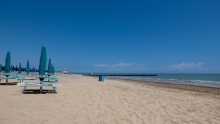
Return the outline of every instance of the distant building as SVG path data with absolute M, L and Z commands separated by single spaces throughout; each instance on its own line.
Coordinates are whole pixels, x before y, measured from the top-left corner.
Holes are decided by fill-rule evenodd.
M 65 68 L 63 71 L 63 74 L 66 74 L 67 72 Z

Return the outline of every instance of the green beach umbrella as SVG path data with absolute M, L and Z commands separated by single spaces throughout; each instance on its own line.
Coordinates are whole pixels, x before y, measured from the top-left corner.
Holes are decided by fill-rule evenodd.
M 55 74 L 55 69 L 53 65 L 53 74 Z
M 11 64 L 11 59 L 10 52 L 8 51 L 6 56 L 5 63 L 5 73 L 10 73 L 11 67 L 10 68 Z
M 0 73 L 2 70 L 2 65 L 0 63 Z
M 52 68 L 51 71 L 52 69 L 51 73 L 54 74 L 54 66 L 52 64 Z
M 26 69 L 26 73 L 29 74 L 30 70 L 29 59 L 27 62 Z
M 53 65 L 51 65 L 51 74 L 53 74 Z
M 42 46 L 40 59 L 39 68 L 39 75 L 41 76 L 45 75 L 46 65 L 47 58 L 46 55 L 46 46 L 44 46 L 46 45 Z
M 52 70 L 51 65 L 51 59 L 49 59 L 48 68 L 48 74 L 49 76 L 52 72 L 52 71 L 51 68 Z
M 33 73 L 35 70 L 34 65 L 32 71 Z
M 18 72 L 21 73 L 21 63 L 19 63 L 19 67 Z

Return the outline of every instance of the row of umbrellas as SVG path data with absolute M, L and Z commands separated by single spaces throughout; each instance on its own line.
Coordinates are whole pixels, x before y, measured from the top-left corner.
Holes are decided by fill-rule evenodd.
M 21 72 L 27 71 L 26 70 L 26 68 L 25 67 L 21 67 L 19 63 L 19 67 L 15 66 L 11 66 L 11 71 L 14 72 L 15 71 L 20 73 Z M 38 69 L 36 69 L 33 67 L 34 68 L 29 68 L 30 72 L 38 72 Z M 0 64 L 0 72 L 5 70 L 5 67 Z
M 11 68 L 10 72 L 19 72 L 17 73 L 26 72 L 38 72 L 38 69 L 35 69 L 35 67 L 31 68 L 26 67 L 25 69 L 25 67 L 21 67 L 21 63 L 20 62 L 19 67 L 15 66 L 11 66 L 10 70 Z M 5 66 L 2 66 L 0 63 L 0 72 L 5 70 Z M 51 67 L 49 68 L 53 69 Z M 47 70 L 46 70 L 47 72 L 49 71 Z M 54 71 L 51 72 L 54 73 Z M 50 65 L 52 66 L 54 65 Z
M 5 75 L 10 75 L 8 74 L 12 71 L 18 71 L 20 74 L 22 71 L 26 71 L 27 75 L 28 74 L 31 72 L 29 71 L 34 72 L 39 72 L 39 75 L 43 76 L 44 74 L 45 76 L 46 68 L 46 63 L 47 59 L 46 54 L 46 46 L 42 46 L 40 59 L 39 68 L 40 69 L 35 69 L 34 66 L 31 70 L 30 68 L 29 59 L 27 62 L 26 68 L 22 68 L 20 63 L 18 68 L 13 66 L 11 66 L 11 56 L 9 50 L 7 53 L 5 61 L 5 65 L 3 68 L 1 64 L 0 65 L 0 73 L 2 70 L 3 69 L 5 73 Z M 47 72 L 48 72 L 47 75 L 49 76 L 55 73 L 55 69 L 53 65 L 51 63 L 51 59 L 49 59 L 48 67 Z

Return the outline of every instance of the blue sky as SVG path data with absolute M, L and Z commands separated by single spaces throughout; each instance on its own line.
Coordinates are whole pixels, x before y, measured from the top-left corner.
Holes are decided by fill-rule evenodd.
M 39 0 L 33 1 L 25 1 L 19 0 L 13 1 L 9 0 L 5 1 L 1 0 L 0 3 L 0 63 L 4 65 L 7 50 L 11 52 L 12 65 L 18 65 L 20 61 L 24 67 L 28 59 L 31 66 L 38 67 L 39 63 L 41 46 L 46 45 L 48 59 L 51 58 L 56 70 L 61 70 L 66 67 L 67 71 L 72 72 L 131 72 L 153 73 L 157 72 L 166 73 L 171 73 L 175 72 L 180 73 L 220 73 L 220 15 L 220 0 L 153 0 L 133 1 L 107 0 L 103 1 L 99 0 L 87 1 L 43 1 Z

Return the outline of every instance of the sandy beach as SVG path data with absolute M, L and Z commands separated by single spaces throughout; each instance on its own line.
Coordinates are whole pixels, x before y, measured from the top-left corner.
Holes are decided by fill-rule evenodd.
M 31 90 L 25 94 L 21 94 L 21 88 L 16 85 L 17 80 L 9 80 L 11 85 L 4 85 L 5 80 L 0 81 L 0 124 L 81 124 L 165 124 L 191 123 L 202 124 L 220 124 L 220 89 L 216 88 L 182 85 L 157 83 L 138 81 L 133 81 L 114 79 L 108 79 L 106 78 L 104 82 L 99 82 L 98 77 L 94 77 L 75 75 L 69 75 L 59 74 L 59 84 L 63 85 L 58 88 L 58 94 L 53 93 L 51 88 L 45 88 L 43 94 L 38 93 L 39 88 L 27 88 Z M 23 80 L 26 82 L 36 82 L 39 80 Z M 36 89 L 32 93 L 31 89 Z

